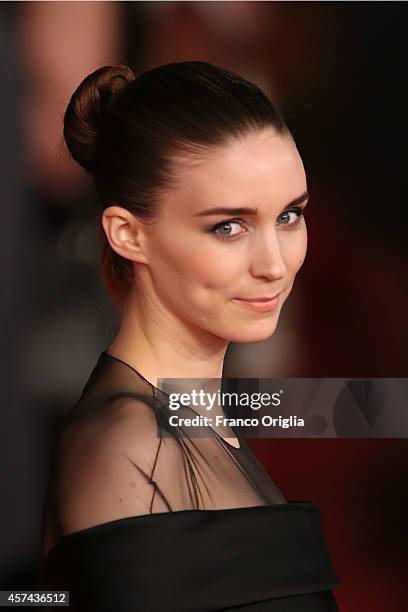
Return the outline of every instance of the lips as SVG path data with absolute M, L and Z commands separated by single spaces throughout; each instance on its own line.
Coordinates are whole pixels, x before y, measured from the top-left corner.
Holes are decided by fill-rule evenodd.
M 251 298 L 235 298 L 237 299 L 249 302 L 256 302 L 254 303 L 261 302 L 267 302 L 272 300 L 276 298 L 280 293 L 280 292 L 272 296 L 267 297 Z
M 261 297 L 248 299 L 240 298 L 236 298 L 233 300 L 237 303 L 242 307 L 253 311 L 260 314 L 267 313 L 274 310 L 278 306 L 279 302 L 279 297 L 282 292 L 280 292 L 270 297 Z

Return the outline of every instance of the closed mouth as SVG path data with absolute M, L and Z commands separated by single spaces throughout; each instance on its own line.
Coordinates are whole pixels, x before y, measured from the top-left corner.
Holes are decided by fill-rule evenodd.
M 274 295 L 275 296 L 256 298 L 235 298 L 242 301 L 253 302 L 266 302 L 271 301 L 277 297 L 279 296 L 280 292 Z

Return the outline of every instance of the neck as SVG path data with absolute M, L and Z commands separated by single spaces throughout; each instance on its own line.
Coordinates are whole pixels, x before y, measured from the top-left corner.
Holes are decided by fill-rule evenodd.
M 221 378 L 225 353 L 228 346 L 228 341 L 190 324 L 181 321 L 161 308 L 150 305 L 148 309 L 132 298 L 126 305 L 118 332 L 109 348 L 109 353 L 127 363 L 138 371 L 150 382 L 157 387 L 157 378 Z

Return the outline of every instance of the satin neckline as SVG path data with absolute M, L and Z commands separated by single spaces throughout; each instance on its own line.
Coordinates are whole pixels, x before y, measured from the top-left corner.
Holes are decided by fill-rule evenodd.
M 285 502 L 273 504 L 264 504 L 253 506 L 247 506 L 217 509 L 187 509 L 136 515 L 132 515 L 97 524 L 63 535 L 58 542 L 49 549 L 45 558 L 45 563 L 63 547 L 71 541 L 80 540 L 85 537 L 92 537 L 100 533 L 109 532 L 112 528 L 124 526 L 135 523 L 140 525 L 154 521 L 163 520 L 181 519 L 183 516 L 200 518 L 206 515 L 215 519 L 219 516 L 226 515 L 236 516 L 240 514 L 246 514 L 272 512 L 283 512 L 304 510 L 319 509 L 317 502 L 310 500 L 286 500 Z

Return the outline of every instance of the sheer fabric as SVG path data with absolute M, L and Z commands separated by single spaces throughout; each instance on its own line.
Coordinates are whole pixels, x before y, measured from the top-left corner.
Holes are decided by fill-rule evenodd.
M 148 383 L 140 374 L 128 365 L 104 351 L 101 356 L 79 400 L 66 418 L 54 472 L 53 491 L 63 534 L 108 521 L 130 516 L 169 511 L 196 509 L 220 509 L 280 503 L 285 503 L 285 499 L 257 461 L 247 445 L 241 438 L 239 450 L 226 442 L 210 427 L 200 428 L 203 437 L 190 437 L 183 426 L 173 426 L 173 434 L 170 438 L 165 435 L 171 433 L 169 422 L 168 396 Z M 179 416 L 192 416 L 192 409 L 184 407 L 178 411 Z
M 75 609 L 129 611 L 172 610 L 177 611 L 218 610 L 236 607 L 262 605 L 264 610 L 304 610 L 292 597 L 319 591 L 319 604 L 315 603 L 315 610 L 337 610 L 330 588 L 338 582 L 325 547 L 318 507 L 312 502 L 287 502 L 242 437 L 238 438 L 240 447 L 236 448 L 210 427 L 203 427 L 199 437 L 191 437 L 183 426 L 169 426 L 168 395 L 154 387 L 129 365 L 103 351 L 77 403 L 66 416 L 52 462 L 43 514 L 44 588 L 70 588 Z M 181 407 L 177 416 L 193 416 L 190 407 Z M 266 563 L 269 571 L 257 570 L 259 563 Z M 253 572 L 249 584 L 244 573 Z M 188 559 L 180 559 L 180 554 L 188 555 Z M 287 559 L 283 566 L 276 562 Z

